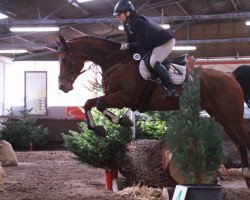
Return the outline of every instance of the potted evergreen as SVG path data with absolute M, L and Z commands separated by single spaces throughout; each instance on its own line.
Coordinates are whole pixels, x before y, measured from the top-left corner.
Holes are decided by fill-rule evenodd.
M 1 139 L 4 140 L 8 141 L 12 145 L 14 149 L 19 150 L 26 150 L 29 148 L 31 151 L 31 145 L 33 145 L 37 147 L 42 147 L 42 145 L 45 145 L 48 141 L 48 129 L 42 125 L 39 125 L 36 120 L 36 119 L 31 116 L 30 113 L 32 109 L 27 109 L 25 106 L 20 112 L 21 116 L 17 119 L 8 118 L 5 122 L 1 123 L 3 124 L 3 128 L 1 132 Z
M 213 199 L 214 200 L 221 199 L 222 189 L 220 185 L 213 184 L 214 176 L 222 162 L 223 154 L 222 138 L 221 134 L 223 130 L 221 126 L 212 118 L 206 117 L 202 117 L 200 114 L 201 110 L 200 105 L 200 78 L 199 80 L 200 69 L 196 69 L 190 73 L 188 83 L 183 84 L 183 91 L 180 100 L 180 110 L 174 111 L 168 120 L 169 129 L 167 129 L 166 140 L 167 144 L 174 155 L 173 158 L 173 163 L 177 168 L 182 177 L 180 182 L 182 183 L 187 191 L 185 200 L 209 200 Z M 179 192 L 177 198 L 180 198 L 181 192 Z

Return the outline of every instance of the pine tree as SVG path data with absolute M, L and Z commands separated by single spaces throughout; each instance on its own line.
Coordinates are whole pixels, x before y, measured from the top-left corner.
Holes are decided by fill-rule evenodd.
M 62 134 L 65 142 L 65 147 L 70 151 L 76 155 L 79 160 L 90 165 L 108 170 L 109 169 L 117 169 L 117 164 L 115 159 L 118 151 L 122 148 L 129 142 L 131 141 L 131 129 L 123 127 L 119 125 L 114 124 L 107 119 L 103 114 L 94 109 L 92 110 L 94 119 L 98 124 L 101 122 L 108 134 L 106 138 L 101 138 L 95 135 L 93 131 L 88 129 L 87 124 L 84 122 L 80 123 L 79 126 L 81 130 L 79 133 L 74 131 L 70 131 L 68 135 Z M 111 110 L 119 116 L 124 112 L 114 109 Z
M 3 122 L 3 129 L 1 133 L 1 137 L 0 138 L 7 141 L 11 143 L 14 149 L 22 150 L 26 150 L 29 146 L 31 144 L 32 144 L 37 147 L 41 147 L 47 143 L 48 141 L 48 129 L 43 127 L 43 125 L 38 125 L 36 119 L 31 116 L 30 113 L 32 109 L 27 109 L 25 106 L 20 112 L 21 116 L 18 120 L 14 120 L 10 118 Z
M 222 138 L 221 134 L 223 129 L 213 118 L 205 117 L 200 116 L 201 109 L 200 106 L 200 81 L 199 77 L 200 73 L 200 69 L 196 69 L 190 74 L 188 83 L 184 83 L 183 90 L 180 100 L 180 110 L 173 112 L 168 122 L 169 127 L 167 130 L 166 141 L 170 149 L 172 150 L 175 163 L 180 172 L 185 178 L 187 184 L 196 184 L 207 183 L 211 181 L 213 175 L 219 167 L 222 161 L 223 155 Z

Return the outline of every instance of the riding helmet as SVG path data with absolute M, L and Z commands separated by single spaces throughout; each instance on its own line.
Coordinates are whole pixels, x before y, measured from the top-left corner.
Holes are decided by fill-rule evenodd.
M 133 11 L 135 10 L 133 5 L 130 1 L 126 0 L 122 0 L 120 1 L 116 4 L 114 8 L 114 11 L 113 15 L 117 15 L 121 13 L 123 13 L 129 11 Z

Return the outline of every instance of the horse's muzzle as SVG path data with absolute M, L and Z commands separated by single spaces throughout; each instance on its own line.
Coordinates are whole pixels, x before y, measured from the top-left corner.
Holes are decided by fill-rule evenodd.
M 73 86 L 72 85 L 68 85 L 66 86 L 62 84 L 60 84 L 59 87 L 59 89 L 63 91 L 65 93 L 67 93 L 73 89 Z M 68 87 L 67 88 L 67 86 L 68 86 Z
M 59 80 L 58 85 L 60 90 L 61 90 L 65 93 L 67 93 L 72 90 L 73 90 L 73 85 L 70 83 L 64 80 Z
M 67 91 L 65 86 L 63 85 L 59 85 L 59 89 L 63 91 L 64 92 L 66 92 Z

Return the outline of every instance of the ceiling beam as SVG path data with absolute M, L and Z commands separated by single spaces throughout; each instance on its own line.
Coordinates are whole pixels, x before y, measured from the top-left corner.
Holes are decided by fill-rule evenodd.
M 37 43 L 31 41 L 18 36 L 15 38 L 17 38 L 23 41 L 28 43 L 33 46 L 37 45 Z M 56 51 L 54 52 L 58 51 L 54 48 L 52 48 L 47 45 L 41 45 L 42 48 L 47 49 L 52 51 Z
M 238 42 L 250 42 L 250 38 L 227 38 L 225 39 L 209 39 L 193 40 L 177 40 L 176 43 L 177 45 L 194 44 L 199 44 L 216 43 L 224 43 L 235 42 L 233 43 Z
M 250 42 L 250 38 L 228 38 L 224 39 L 220 38 L 222 39 L 210 39 L 192 40 L 177 40 L 176 43 L 177 45 L 194 44 L 198 44 L 215 43 L 220 43 L 237 42 Z M 45 44 L 33 44 L 35 45 L 29 44 L 2 44 L 1 46 L 0 44 L 0 49 L 7 48 L 14 48 L 12 47 L 19 48 L 30 48 L 28 47 L 35 48 L 42 48 L 47 47 L 55 50 L 56 48 L 56 46 L 53 46 Z
M 12 48 L 27 48 L 38 49 L 47 47 L 49 48 L 53 48 L 55 51 L 55 47 L 56 45 L 53 47 L 52 45 L 35 43 L 36 44 L 28 43 L 15 43 L 11 44 L 0 44 L 0 49 L 4 49 L 7 48 L 11 49 Z
M 87 18 L 81 19 L 61 19 L 41 20 L 16 20 L 4 19 L 0 20 L 0 24 L 19 25 L 30 25 L 59 24 L 68 24 L 89 23 L 118 23 L 118 21 L 116 18 L 112 17 L 112 18 L 91 18 L 85 19 Z M 249 18 L 250 16 L 250 12 L 244 12 L 240 13 L 236 13 L 220 14 L 204 15 L 200 15 L 180 16 L 166 16 L 160 17 L 162 16 L 156 17 L 147 17 L 150 19 L 157 22 L 161 22 L 163 20 L 162 19 L 166 21 L 192 21 L 209 20 L 230 19 L 238 19 Z
M 69 3 L 66 3 L 59 8 L 57 9 L 53 12 L 49 14 L 46 14 L 48 15 L 44 17 L 43 20 L 46 20 L 57 14 L 57 13 L 63 11 L 61 10 L 66 9 L 64 8 L 68 6 L 72 3 L 71 2 L 67 2 Z
M 5 39 L 22 36 L 36 34 L 36 32 L 19 33 L 11 32 L 7 32 L 9 33 L 1 34 L 0 36 L 0 40 Z M 61 10 L 62 10 L 62 8 L 71 4 L 70 2 L 69 2 L 65 4 L 61 7 L 52 13 L 51 14 L 47 14 L 47 16 L 42 19 L 41 19 L 37 21 L 43 20 L 41 21 L 47 20 L 49 20 L 47 19 L 55 15 L 56 15 L 57 12 Z M 72 30 L 76 32 L 81 36 L 87 35 L 87 33 L 81 31 L 75 28 L 70 25 L 69 25 L 65 27 L 69 27 Z M 15 19 L 8 19 L 10 20 L 14 20 L 15 22 Z M 7 24 L 5 25 L 9 26 L 9 24 Z M 55 20 L 57 20 L 56 18 Z M 1 21 L 0 23 L 1 25 Z M 45 48 L 47 48 L 46 46 Z
M 162 7 L 164 6 L 173 4 L 178 3 L 185 1 L 187 0 L 165 0 L 163 1 L 159 1 L 155 3 L 149 3 L 142 6 L 144 7 L 139 9 L 142 10 L 149 9 L 153 8 Z
M 140 11 L 141 10 L 151 2 L 151 0 L 149 0 L 145 2 L 136 9 L 138 11 Z
M 15 61 L 31 60 L 35 58 L 46 56 L 48 56 L 54 54 L 55 54 L 55 52 L 49 51 L 42 51 L 44 52 L 35 53 L 31 55 L 25 55 L 16 57 L 14 60 Z
M 187 12 L 179 2 L 176 3 L 176 4 L 180 9 L 186 16 L 190 16 L 189 15 Z
M 106 0 L 114 9 L 115 5 L 115 4 L 109 0 Z
M 70 29 L 78 33 L 82 36 L 88 35 L 88 34 L 77 29 L 73 27 L 70 27 Z
M 82 14 L 86 16 L 90 15 L 90 12 L 86 9 L 81 6 L 81 4 L 80 4 L 75 0 L 66 0 L 79 10 Z
M 238 7 L 237 2 L 234 1 L 236 0 L 230 0 L 233 7 L 234 7 L 235 11 L 239 11 Z

